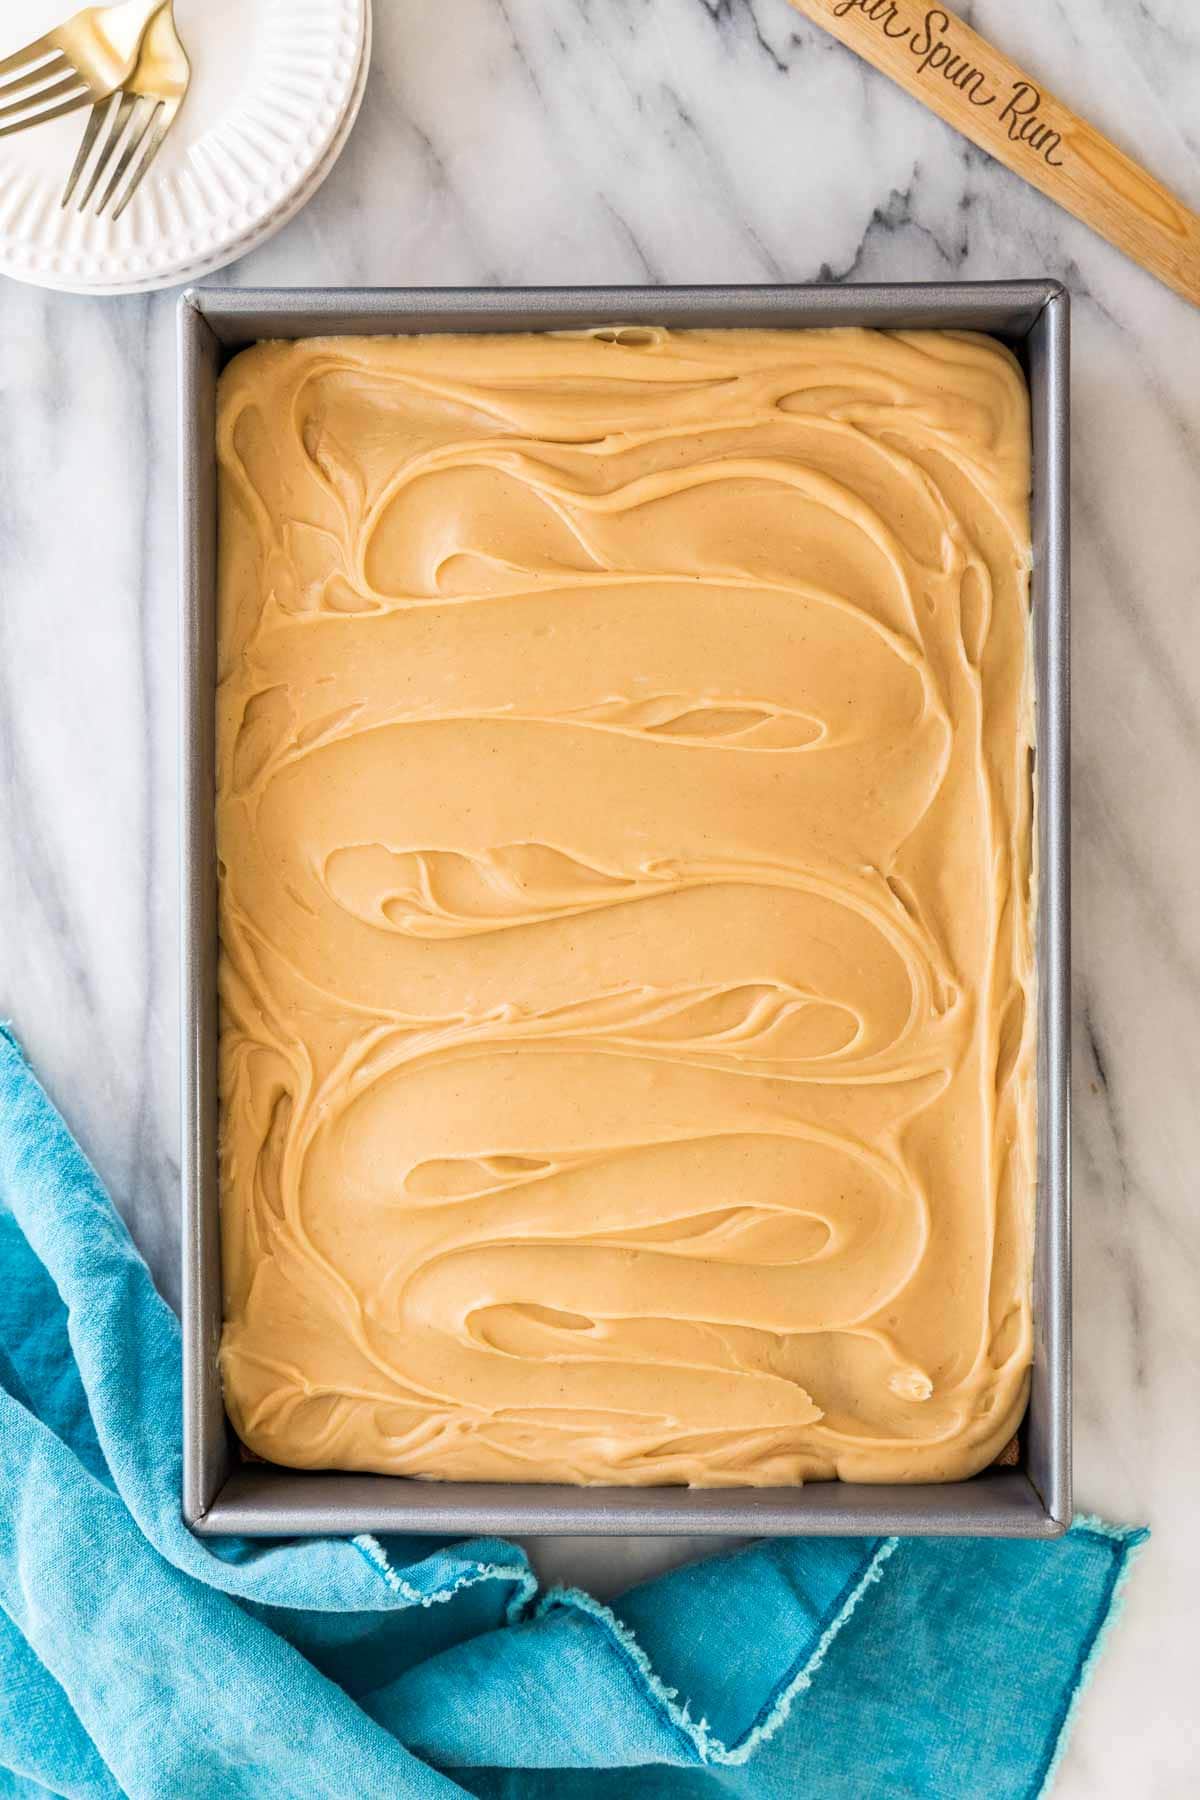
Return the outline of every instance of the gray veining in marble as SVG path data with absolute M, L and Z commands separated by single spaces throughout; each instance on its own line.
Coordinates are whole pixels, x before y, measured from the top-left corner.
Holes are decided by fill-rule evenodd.
M 220 278 L 246 283 L 399 284 L 969 278 L 1057 274 L 1074 289 L 1076 1182 L 1078 1498 L 1084 1507 L 1156 1528 L 1121 1628 L 1083 1708 L 1058 1800 L 1171 1800 L 1200 1791 L 1200 1742 L 1190 1622 L 1200 1604 L 1200 1200 L 1200 574 L 1200 316 L 775 0 L 377 0 L 375 60 L 359 125 L 326 188 L 282 234 Z M 176 1297 L 178 1130 L 173 296 L 89 301 L 0 284 L 0 1005 L 109 1184 L 168 1294 Z M 1200 13 L 1193 0 L 979 0 L 959 11 L 1200 206 Z M 556 1543 L 542 1553 L 546 1566 L 612 1587 L 647 1570 L 659 1550 Z

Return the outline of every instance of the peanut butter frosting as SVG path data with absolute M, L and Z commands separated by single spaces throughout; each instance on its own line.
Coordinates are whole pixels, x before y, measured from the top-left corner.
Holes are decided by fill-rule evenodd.
M 963 333 L 636 330 L 310 341 L 255 346 L 221 377 L 218 720 L 224 1384 L 235 1430 L 256 1454 L 280 1464 L 474 1480 L 779 1485 L 820 1478 L 924 1482 L 970 1476 L 1011 1438 L 1028 1393 L 1034 1154 L 1028 398 L 1017 363 L 999 343 Z

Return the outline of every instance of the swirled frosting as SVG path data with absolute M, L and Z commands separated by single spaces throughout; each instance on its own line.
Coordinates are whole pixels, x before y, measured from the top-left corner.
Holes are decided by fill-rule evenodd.
M 244 1444 L 277 1463 L 486 1480 L 721 1485 L 960 1478 L 991 1461 L 1018 1423 L 1028 1382 L 1034 1149 L 1031 911 L 1032 711 L 1027 655 L 1029 427 L 1021 372 L 1003 346 L 967 334 L 628 330 L 539 335 L 325 340 L 256 346 L 221 377 L 218 764 L 225 1391 Z

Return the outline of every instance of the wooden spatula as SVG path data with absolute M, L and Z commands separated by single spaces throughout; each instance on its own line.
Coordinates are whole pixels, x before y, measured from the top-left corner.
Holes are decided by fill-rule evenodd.
M 790 0 L 796 8 L 894 80 L 968 138 L 1041 190 L 1194 304 L 1200 305 L 1200 217 L 1108 140 L 943 7 L 931 7 L 922 0 Z

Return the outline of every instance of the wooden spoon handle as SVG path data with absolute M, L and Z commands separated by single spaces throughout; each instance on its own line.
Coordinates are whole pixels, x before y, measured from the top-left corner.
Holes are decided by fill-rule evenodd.
M 797 9 L 901 85 L 951 125 L 1075 215 L 1193 303 L 1200 305 L 1200 218 L 1142 168 L 945 8 L 928 6 L 924 0 L 790 0 Z

